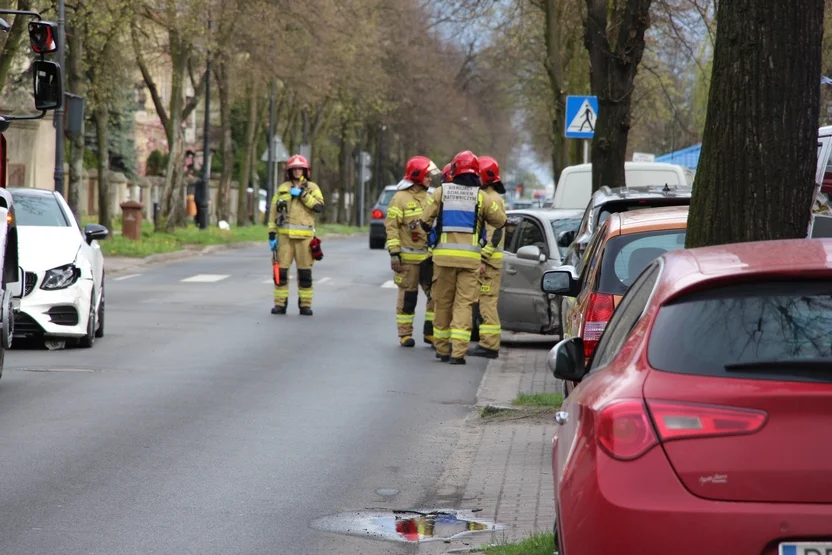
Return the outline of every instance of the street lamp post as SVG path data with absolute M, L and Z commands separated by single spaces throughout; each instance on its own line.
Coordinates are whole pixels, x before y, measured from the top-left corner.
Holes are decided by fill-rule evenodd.
M 64 103 L 62 102 L 60 107 L 55 110 L 54 115 L 54 125 L 56 132 L 55 164 L 54 175 L 55 191 L 65 197 L 64 184 Z M 65 0 L 58 0 L 58 19 L 57 23 L 58 33 L 57 41 L 58 43 L 58 63 L 61 68 L 65 68 Z M 61 90 L 66 90 L 66 71 L 61 71 L 62 86 Z
M 209 209 L 209 203 L 210 187 L 209 187 L 211 168 L 210 143 L 210 98 L 211 66 L 211 52 L 209 47 L 206 52 L 206 73 L 205 96 L 205 111 L 203 135 L 203 152 L 202 181 L 197 185 L 201 188 L 199 212 L 199 228 L 204 230 L 208 227 L 209 217 L 208 213 Z M 210 12 L 208 18 L 208 30 L 210 35 L 211 23 Z

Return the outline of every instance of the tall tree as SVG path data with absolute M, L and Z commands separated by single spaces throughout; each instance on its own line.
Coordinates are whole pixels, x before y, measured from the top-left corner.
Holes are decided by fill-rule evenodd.
M 16 54 L 20 45 L 27 34 L 27 28 L 30 18 L 26 16 L 15 16 L 11 22 L 11 30 L 7 33 L 0 34 L 0 91 L 2 91 Z M 14 9 L 23 11 L 30 10 L 32 5 L 31 0 L 18 0 L 15 2 L 12 0 L 0 0 L 0 7 L 7 9 Z
M 631 108 L 635 78 L 645 47 L 645 32 L 650 24 L 649 13 L 652 0 L 586 0 L 587 14 L 585 25 L 585 45 L 590 57 L 590 79 L 592 94 L 598 97 L 599 110 L 592 142 L 591 159 L 593 166 L 592 187 L 594 192 L 602 186 L 618 187 L 626 185 L 624 168 L 629 130 L 631 126 Z
M 756 0 L 720 0 L 718 4 L 716 39 L 707 115 L 702 149 L 691 206 L 686 243 L 687 248 L 736 242 L 806 237 L 808 228 L 817 162 L 817 143 L 823 28 L 824 0 L 806 0 L 800 3 L 760 2 Z

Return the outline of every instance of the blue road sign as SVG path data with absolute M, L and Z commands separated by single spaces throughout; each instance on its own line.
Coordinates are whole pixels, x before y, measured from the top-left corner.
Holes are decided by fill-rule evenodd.
M 565 135 L 566 138 L 584 139 L 592 139 L 594 135 L 598 111 L 598 104 L 597 97 L 593 96 L 568 96 L 566 100 Z

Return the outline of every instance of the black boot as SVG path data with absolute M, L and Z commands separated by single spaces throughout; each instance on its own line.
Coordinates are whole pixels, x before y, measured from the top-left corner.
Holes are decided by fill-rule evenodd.
M 300 315 L 307 316 L 312 316 L 313 312 L 311 308 L 309 307 L 300 307 Z
M 271 310 L 271 314 L 285 315 L 286 313 L 286 307 L 284 306 L 279 306 L 275 305 Z
M 454 365 L 466 365 L 467 363 L 465 359 L 464 358 L 450 357 L 449 362 L 449 364 Z
M 438 359 L 442 362 L 448 362 L 450 359 L 450 355 L 441 355 L 441 354 L 437 352 L 436 354 L 436 358 Z
M 482 357 L 492 359 L 497 359 L 499 356 L 499 351 L 490 349 L 477 345 L 475 349 L 468 354 L 471 356 Z

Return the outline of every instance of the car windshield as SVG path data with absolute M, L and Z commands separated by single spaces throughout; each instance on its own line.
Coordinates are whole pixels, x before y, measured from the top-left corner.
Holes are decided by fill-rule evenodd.
M 559 234 L 565 231 L 576 231 L 581 223 L 581 217 L 576 218 L 567 218 L 553 219 L 550 222 L 556 241 L 559 235 Z M 558 247 L 562 259 L 564 257 L 569 247 L 562 247 Z
M 686 233 L 685 229 L 652 231 L 633 233 L 614 237 L 607 242 L 600 265 L 598 292 L 616 295 L 623 295 L 628 288 L 648 264 L 666 252 L 684 248 Z
M 63 227 L 69 227 L 70 223 L 67 219 L 57 200 L 53 195 L 34 194 L 18 194 L 12 193 L 14 203 L 15 215 L 18 226 Z
M 390 201 L 397 191 L 395 190 L 386 190 L 382 192 L 382 193 L 378 201 L 379 205 L 387 206 L 390 202 Z
M 656 369 L 686 374 L 713 376 L 808 381 L 832 381 L 832 281 L 762 281 L 751 282 L 688 295 L 661 307 L 652 329 L 648 350 L 649 364 Z M 807 372 L 812 365 L 816 371 Z

